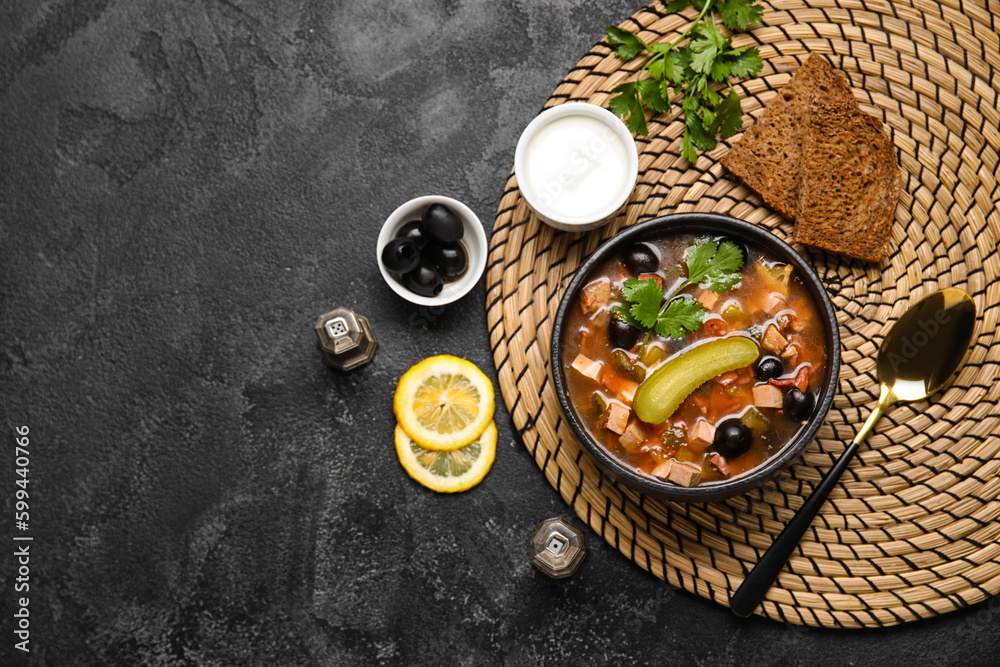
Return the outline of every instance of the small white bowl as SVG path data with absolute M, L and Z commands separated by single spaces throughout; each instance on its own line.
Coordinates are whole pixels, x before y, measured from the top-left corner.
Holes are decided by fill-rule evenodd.
M 380 271 L 387 284 L 401 297 L 415 304 L 427 306 L 438 306 L 454 302 L 469 292 L 478 282 L 484 271 L 488 252 L 487 241 L 483 227 L 479 219 L 471 209 L 464 204 L 449 197 L 430 195 L 415 198 L 401 205 L 391 213 L 382 226 L 377 242 L 377 260 Z M 422 296 L 408 290 L 393 273 L 386 268 L 381 257 L 383 249 L 396 235 L 401 227 L 410 221 L 420 219 L 423 211 L 433 203 L 440 203 L 451 209 L 461 220 L 464 232 L 462 240 L 468 253 L 468 267 L 465 273 L 456 280 L 445 282 L 442 291 L 435 297 Z
M 514 171 L 520 191 L 527 204 L 541 220 L 560 230 L 576 232 L 598 228 L 611 220 L 628 201 L 638 176 L 638 153 L 631 133 L 619 118 L 604 108 L 589 103 L 569 102 L 547 109 L 530 122 L 520 136 L 515 152 Z M 571 145 L 565 118 L 578 117 L 584 122 L 576 124 L 578 145 Z M 592 211 L 579 206 L 580 201 L 593 192 L 606 187 L 595 200 L 599 202 Z M 556 121 L 562 125 L 558 139 L 555 130 L 545 130 Z M 575 188 L 576 196 L 563 198 L 561 194 Z M 568 212 L 566 202 L 578 210 Z M 616 143 L 620 143 L 622 150 L 615 150 Z M 546 165 L 539 164 L 546 160 L 550 162 Z M 537 138 L 539 146 L 532 145 Z M 561 197 L 564 204 L 556 203 Z M 581 128 L 585 124 L 589 130 Z

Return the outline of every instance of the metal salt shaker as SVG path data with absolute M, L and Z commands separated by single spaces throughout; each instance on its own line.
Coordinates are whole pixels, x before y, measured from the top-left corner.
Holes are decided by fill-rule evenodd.
M 349 371 L 370 361 L 374 356 L 377 346 L 375 336 L 367 319 L 347 308 L 339 307 L 320 316 L 315 323 L 314 328 L 324 359 L 332 367 L 342 371 Z

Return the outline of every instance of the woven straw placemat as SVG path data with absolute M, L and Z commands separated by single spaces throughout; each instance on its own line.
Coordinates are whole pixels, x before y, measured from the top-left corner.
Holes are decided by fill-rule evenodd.
M 878 398 L 875 354 L 885 332 L 908 306 L 940 287 L 959 286 L 973 295 L 980 316 L 970 355 L 956 380 L 929 401 L 895 407 L 863 446 L 757 613 L 794 624 L 849 628 L 887 626 L 945 613 L 983 600 L 1000 591 L 1000 309 L 1000 191 L 997 186 L 1000 121 L 1000 10 L 998 2 L 827 0 L 766 3 L 762 26 L 734 38 L 734 46 L 757 44 L 765 63 L 760 76 L 736 85 L 749 124 L 812 51 L 848 74 L 861 108 L 881 119 L 890 131 L 906 181 L 896 215 L 889 259 L 877 266 L 797 246 L 815 265 L 838 311 L 844 356 L 838 396 L 818 435 L 792 467 L 756 491 L 716 504 L 682 504 L 655 500 L 603 477 L 563 419 L 550 376 L 549 344 L 555 311 L 573 272 L 600 243 L 626 226 L 675 211 L 718 211 L 749 221 L 789 241 L 791 226 L 744 186 L 730 179 L 718 162 L 738 136 L 689 164 L 678 153 L 683 126 L 674 114 L 652 118 L 648 137 L 638 137 L 640 179 L 626 208 L 608 227 L 586 234 L 561 233 L 541 223 L 528 210 L 511 175 L 494 224 L 488 267 L 487 321 L 502 393 L 526 447 L 548 479 L 584 522 L 642 568 L 684 589 L 728 606 L 729 597 L 854 435 Z M 586 54 L 554 92 L 546 107 L 572 100 L 607 106 L 610 89 L 633 76 L 641 62 L 622 63 L 602 41 Z M 693 11 L 668 16 L 656 2 L 621 24 L 648 41 L 665 41 L 689 23 Z

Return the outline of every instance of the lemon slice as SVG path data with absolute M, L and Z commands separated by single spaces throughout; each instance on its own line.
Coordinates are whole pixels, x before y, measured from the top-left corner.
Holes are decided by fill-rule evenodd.
M 440 493 L 452 493 L 466 490 L 478 484 L 490 470 L 495 457 L 497 434 L 495 426 L 491 421 L 484 433 L 465 446 L 451 451 L 440 451 L 427 449 L 414 442 L 398 424 L 395 430 L 395 445 L 399 461 L 410 476 L 421 485 Z
M 394 398 L 394 411 L 398 422 L 407 435 L 423 448 L 440 451 L 447 451 L 464 447 L 480 436 L 492 421 L 494 410 L 494 390 L 489 378 L 471 362 L 450 355 L 440 355 L 425 359 L 408 370 L 399 381 Z

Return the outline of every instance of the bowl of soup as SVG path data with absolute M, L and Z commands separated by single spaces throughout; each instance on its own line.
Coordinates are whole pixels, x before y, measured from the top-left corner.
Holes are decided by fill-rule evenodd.
M 757 487 L 794 461 L 820 428 L 836 393 L 840 362 L 840 339 L 834 308 L 815 270 L 791 247 L 765 229 L 722 214 L 685 213 L 661 217 L 630 227 L 598 248 L 576 272 L 557 311 L 552 340 L 552 375 L 562 409 L 574 432 L 605 472 L 645 493 L 672 500 L 703 501 L 723 499 Z

